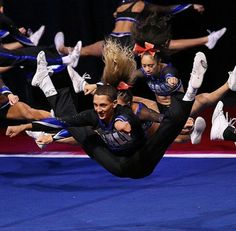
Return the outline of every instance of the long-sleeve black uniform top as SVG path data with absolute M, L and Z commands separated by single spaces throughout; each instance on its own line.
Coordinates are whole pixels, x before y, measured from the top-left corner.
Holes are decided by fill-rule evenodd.
M 64 128 L 73 127 L 78 127 L 91 126 L 94 130 L 102 139 L 106 144 L 109 150 L 118 155 L 126 155 L 124 156 L 130 155 L 137 150 L 144 144 L 146 140 L 144 132 L 142 128 L 142 124 L 136 115 L 132 111 L 132 110 L 128 108 L 123 106 L 117 105 L 115 112 L 112 119 L 109 124 L 105 124 L 104 121 L 100 120 L 96 112 L 92 109 L 83 111 L 73 116 L 66 116 L 61 118 L 57 118 Z M 131 132 L 128 134 L 124 132 L 121 132 L 115 129 L 114 125 L 116 121 L 124 121 L 128 122 L 131 126 Z M 32 124 L 33 126 L 33 130 L 40 130 L 43 123 L 38 123 L 38 121 L 34 121 Z

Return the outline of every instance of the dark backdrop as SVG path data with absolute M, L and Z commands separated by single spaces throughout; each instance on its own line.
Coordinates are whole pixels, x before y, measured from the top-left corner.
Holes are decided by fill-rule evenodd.
M 46 25 L 46 30 L 39 44 L 48 45 L 53 44 L 53 39 L 57 31 L 63 31 L 65 35 L 65 41 L 67 45 L 74 46 L 78 40 L 82 40 L 84 46 L 102 39 L 104 35 L 108 34 L 112 29 L 114 24 L 114 20 L 112 15 L 119 0 L 19 0 L 5 0 L 5 13 L 13 19 L 19 27 L 22 26 L 36 30 L 42 24 Z M 205 5 L 206 12 L 202 15 L 192 11 L 187 11 L 176 16 L 173 21 L 173 38 L 183 38 L 201 36 L 207 34 L 206 29 L 217 30 L 225 26 L 228 28 L 227 32 L 213 50 L 209 50 L 204 46 L 183 51 L 171 56 L 170 61 L 177 67 L 186 86 L 192 66 L 193 57 L 197 51 L 203 51 L 206 55 L 208 60 L 209 66 L 203 86 L 201 91 L 212 91 L 227 81 L 228 76 L 227 72 L 233 69 L 236 64 L 235 52 L 236 50 L 236 17 L 233 0 L 226 1 L 227 5 L 221 1 L 209 0 L 198 2 Z M 39 90 L 35 89 L 30 86 L 30 81 L 25 78 L 24 69 L 15 68 L 14 70 L 3 76 L 7 83 L 22 100 L 27 102 L 36 107 L 48 107 Z M 101 76 L 103 65 L 101 59 L 89 57 L 81 59 L 77 69 L 81 74 L 87 72 L 93 76 L 92 82 L 96 82 Z M 90 103 L 91 98 L 81 99 L 79 104 L 87 107 Z M 166 4 L 177 3 L 177 1 L 157 1 L 153 0 L 152 3 Z M 226 96 L 235 97 L 235 93 L 230 93 Z M 140 89 L 140 94 L 144 94 Z

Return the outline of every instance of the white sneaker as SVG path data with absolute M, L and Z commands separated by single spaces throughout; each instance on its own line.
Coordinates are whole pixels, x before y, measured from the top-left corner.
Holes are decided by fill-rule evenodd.
M 196 89 L 200 88 L 201 84 L 202 84 L 203 78 L 208 66 L 205 54 L 201 52 L 197 52 L 194 59 L 193 66 L 190 79 L 190 83 L 192 87 L 192 88 Z
M 224 106 L 222 101 L 219 101 L 216 106 L 212 115 L 212 118 L 211 123 L 213 124 L 215 120 L 221 112 L 222 114 L 223 112 L 223 106 Z
M 193 64 L 192 72 L 191 73 L 189 82 L 188 87 L 183 99 L 185 101 L 193 101 L 196 95 L 198 90 L 202 84 L 205 72 L 206 72 L 207 68 L 207 61 L 205 56 L 204 53 L 200 52 L 196 53 Z
M 213 113 L 212 120 L 212 126 L 210 134 L 210 139 L 213 140 L 224 140 L 223 134 L 225 130 L 228 126 L 232 126 L 233 128 L 233 124 L 236 122 L 236 118 L 230 119 L 229 121 L 228 114 L 229 113 L 226 113 L 226 117 L 224 116 L 223 109 L 223 102 L 221 101 L 219 101 Z
M 221 29 L 220 30 L 211 32 L 208 36 L 208 41 L 205 45 L 210 49 L 213 49 L 215 46 L 218 40 L 223 36 L 227 29 L 225 27 Z
M 32 137 L 35 141 L 35 142 L 40 149 L 44 149 L 42 148 L 46 147 L 46 144 L 38 144 L 36 141 L 38 138 L 46 134 L 45 132 L 41 131 L 31 131 L 27 130 L 25 131 L 28 136 Z
M 78 41 L 71 54 L 70 55 L 71 59 L 71 63 L 72 67 L 76 67 L 78 64 L 79 59 L 80 55 L 80 51 L 82 47 L 82 41 Z
M 54 39 L 54 43 L 57 50 L 60 55 L 64 55 L 60 52 L 60 48 L 64 46 L 64 36 L 63 32 L 59 32 L 55 35 Z
M 197 117 L 194 124 L 194 128 L 191 134 L 190 133 L 191 143 L 194 144 L 199 144 L 201 141 L 202 135 L 206 127 L 206 123 L 205 120 L 201 117 Z
M 47 64 L 46 59 L 44 51 L 43 51 L 39 52 L 39 53 L 37 57 L 37 67 L 35 75 L 33 77 L 31 84 L 33 86 L 39 86 L 39 85 L 45 77 L 50 76 L 48 75 Z
M 229 72 L 229 76 L 228 81 L 227 80 L 230 90 L 235 91 L 236 91 L 236 66 L 235 66 L 233 71 Z
M 37 46 L 39 42 L 39 41 L 41 38 L 45 30 L 45 26 L 43 24 L 39 29 L 30 36 L 30 39 L 35 46 Z
M 67 68 L 68 72 L 72 82 L 73 86 L 74 89 L 76 93 L 78 93 L 84 91 L 84 87 L 86 83 L 85 78 L 91 78 L 84 75 L 83 76 L 82 78 L 74 69 L 71 65 L 68 65 Z

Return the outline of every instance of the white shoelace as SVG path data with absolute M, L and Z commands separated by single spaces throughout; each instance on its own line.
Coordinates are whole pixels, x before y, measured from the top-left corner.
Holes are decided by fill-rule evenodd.
M 234 127 L 234 125 L 236 122 L 236 118 L 229 118 L 228 112 L 226 112 L 226 119 L 228 123 L 228 125 Z
M 91 78 L 90 74 L 89 74 L 85 72 L 81 77 L 85 80 L 86 79 L 91 79 Z

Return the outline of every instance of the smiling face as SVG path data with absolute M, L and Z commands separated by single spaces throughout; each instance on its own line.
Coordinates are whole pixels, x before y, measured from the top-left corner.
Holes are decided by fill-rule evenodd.
M 117 102 L 116 100 L 112 101 L 109 97 L 110 96 L 104 95 L 97 95 L 95 94 L 93 99 L 94 109 L 98 115 L 100 119 L 107 123 L 111 120 L 114 113 L 114 110 L 117 104 Z
M 158 65 L 157 61 L 152 55 L 148 54 L 144 54 L 141 58 L 141 63 L 142 67 L 146 74 L 150 75 L 154 74 L 157 70 Z

